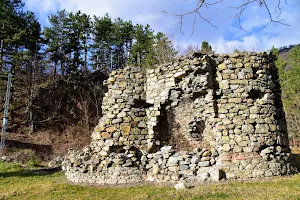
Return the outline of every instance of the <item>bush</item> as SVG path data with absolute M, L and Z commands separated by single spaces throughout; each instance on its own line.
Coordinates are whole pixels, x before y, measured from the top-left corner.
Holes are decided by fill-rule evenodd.
M 32 155 L 28 161 L 27 163 L 28 167 L 40 167 L 41 166 L 39 162 L 37 157 L 34 155 Z

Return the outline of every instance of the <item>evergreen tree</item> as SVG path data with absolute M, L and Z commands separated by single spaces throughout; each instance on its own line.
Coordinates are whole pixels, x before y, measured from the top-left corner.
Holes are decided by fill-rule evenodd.
M 91 39 L 92 27 L 92 23 L 91 19 L 89 15 L 83 14 L 81 14 L 81 16 L 79 11 L 78 13 L 76 13 L 78 19 L 78 23 L 81 25 L 80 38 L 81 43 L 83 51 L 83 57 L 84 55 L 83 62 L 82 72 L 87 72 L 88 70 L 88 53 L 91 47 L 90 41 Z
M 132 46 L 132 48 L 130 52 L 130 63 L 137 66 L 141 66 L 150 67 L 154 65 L 155 64 L 154 51 L 154 32 L 150 27 L 149 25 L 144 26 L 139 24 L 138 23 L 135 27 L 135 42 Z
M 29 131 L 30 135 L 34 130 L 33 109 L 33 100 L 35 92 L 35 87 L 39 82 L 39 81 L 36 75 L 38 71 L 41 71 L 37 68 L 41 65 L 37 65 L 42 57 L 39 51 L 40 51 L 42 43 L 41 42 L 41 30 L 39 22 L 37 20 L 32 12 L 28 12 L 26 16 L 27 23 L 26 32 L 26 42 L 25 46 L 27 50 L 27 80 L 24 81 L 28 84 L 28 102 L 27 106 Z
M 68 32 L 67 23 L 68 14 L 66 10 L 61 10 L 63 11 L 58 11 L 56 15 L 51 14 L 49 17 L 49 21 L 51 25 L 50 27 L 45 27 L 44 32 L 43 34 L 47 42 L 48 49 L 46 50 L 48 54 L 49 52 L 49 58 L 50 60 L 53 64 L 53 76 L 55 77 L 57 74 L 57 65 L 60 65 L 60 71 L 63 78 L 65 74 L 65 67 L 67 59 L 66 53 L 68 53 L 68 40 L 67 36 Z
M 159 31 L 155 37 L 155 50 L 157 62 L 158 66 L 159 65 L 170 62 L 173 60 L 177 53 L 177 52 L 174 48 L 172 42 L 166 36 L 166 35 Z
M 0 3 L 0 40 L 1 44 L 0 49 L 1 47 L 0 54 L 1 52 L 0 59 L 0 72 L 5 68 L 9 68 L 12 72 L 14 71 L 18 61 L 20 58 L 19 49 L 24 47 L 24 42 L 23 37 L 25 33 L 25 29 L 26 23 L 24 17 L 25 14 L 23 10 L 24 4 L 22 4 L 21 0 L 1 0 Z
M 208 54 L 212 53 L 212 49 L 211 45 L 208 45 L 210 44 L 206 41 L 203 41 L 201 47 L 201 52 L 207 54 Z
M 115 68 L 124 68 L 128 59 L 128 53 L 131 49 L 132 44 L 134 35 L 134 28 L 131 22 L 132 21 L 124 22 L 122 19 L 118 18 L 114 21 L 113 26 L 113 41 L 112 47 L 114 50 L 114 58 L 113 62 L 115 66 Z
M 102 18 L 94 16 L 93 33 L 92 31 L 93 37 L 92 52 L 92 56 L 93 68 L 96 69 L 101 69 L 104 71 L 108 72 L 112 66 L 111 67 L 112 47 L 112 41 L 113 35 L 112 37 L 113 29 L 113 23 L 110 17 L 107 14 Z

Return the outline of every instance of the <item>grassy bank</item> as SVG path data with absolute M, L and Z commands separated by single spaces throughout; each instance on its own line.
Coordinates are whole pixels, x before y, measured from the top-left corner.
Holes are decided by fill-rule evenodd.
M 148 186 L 130 187 L 122 188 L 118 187 L 112 188 L 102 188 L 91 186 L 82 186 L 70 184 L 65 178 L 61 172 L 56 172 L 41 170 L 23 170 L 20 166 L 16 165 L 0 163 L 0 199 L 60 199 L 66 200 L 85 199 L 300 199 L 300 174 L 287 177 L 277 177 L 267 180 L 260 181 L 220 183 L 210 184 L 197 186 L 186 190 L 176 191 L 173 187 L 159 186 Z

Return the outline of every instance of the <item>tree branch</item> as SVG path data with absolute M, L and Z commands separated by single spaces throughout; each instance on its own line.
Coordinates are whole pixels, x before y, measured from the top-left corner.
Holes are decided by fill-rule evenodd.
M 290 26 L 282 21 L 285 21 L 279 17 L 282 15 L 282 0 L 276 0 L 278 1 L 274 9 L 276 16 L 273 16 L 273 15 L 268 4 L 267 4 L 266 0 L 247 0 L 247 1 L 243 3 L 242 0 L 240 5 L 239 6 L 229 7 L 223 10 L 224 11 L 228 9 L 234 9 L 238 10 L 234 16 L 231 18 L 234 18 L 238 20 L 239 25 L 240 29 L 244 30 L 245 31 L 243 27 L 242 26 L 242 22 L 241 18 L 246 9 L 248 8 L 250 4 L 257 3 L 261 7 L 265 8 L 266 11 L 269 17 L 269 21 L 266 23 L 264 27 L 265 27 L 271 23 L 279 24 L 287 26 Z M 197 4 L 196 7 L 188 11 L 182 13 L 178 13 L 174 11 L 171 13 L 167 11 L 163 10 L 162 11 L 163 13 L 170 14 L 179 18 L 180 27 L 180 31 L 183 35 L 183 20 L 185 16 L 193 15 L 192 32 L 190 36 L 194 33 L 195 25 L 197 21 L 197 18 L 201 17 L 200 18 L 200 19 L 206 22 L 211 26 L 215 28 L 218 28 L 215 24 L 210 21 L 207 17 L 203 16 L 202 11 L 203 9 L 207 9 L 215 6 L 220 3 L 226 1 L 224 0 L 218 0 L 211 2 L 208 1 L 210 0 L 197 0 Z M 284 3 L 287 4 L 287 0 L 284 0 Z

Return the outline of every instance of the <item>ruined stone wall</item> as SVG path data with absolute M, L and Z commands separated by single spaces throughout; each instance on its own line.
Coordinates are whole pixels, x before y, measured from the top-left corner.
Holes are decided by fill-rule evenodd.
M 225 169 L 227 178 L 240 178 L 259 177 L 286 174 L 289 167 L 290 151 L 288 147 L 288 138 L 285 119 L 281 99 L 280 87 L 277 73 L 277 69 L 274 63 L 274 57 L 265 53 L 256 54 L 252 53 L 243 55 L 235 54 L 229 56 L 225 55 L 216 59 L 218 69 L 216 74 L 219 85 L 217 104 L 218 106 L 218 121 L 215 126 L 216 130 L 214 132 L 217 146 L 221 155 L 219 158 L 219 164 L 228 167 Z
M 166 64 L 153 69 L 142 70 L 138 68 L 126 68 L 121 70 L 113 71 L 107 81 L 108 91 L 103 101 L 103 116 L 92 134 L 92 144 L 80 151 L 70 151 L 66 157 L 63 167 L 69 180 L 76 182 L 85 182 L 102 184 L 133 183 L 143 181 L 197 181 L 242 178 L 252 178 L 286 174 L 291 172 L 291 156 L 288 144 L 284 114 L 282 107 L 278 77 L 273 55 L 266 53 L 237 53 L 230 55 L 205 55 L 195 52 L 179 59 L 175 62 Z

